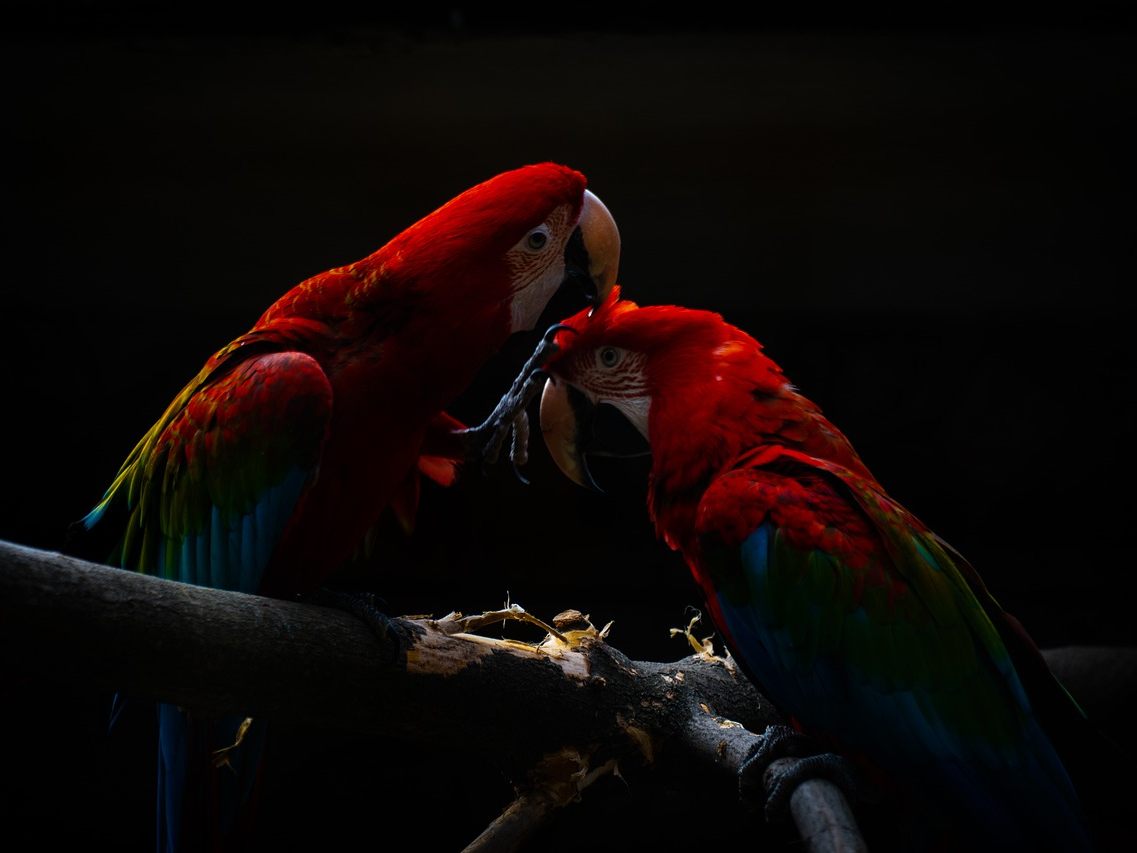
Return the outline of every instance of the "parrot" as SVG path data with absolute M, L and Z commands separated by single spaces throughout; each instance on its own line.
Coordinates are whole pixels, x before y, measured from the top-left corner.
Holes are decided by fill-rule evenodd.
M 827 747 L 875 790 L 898 795 L 917 815 L 912 847 L 968 846 L 1067 851 L 1091 849 L 1089 822 L 1051 729 L 1085 720 L 1084 711 L 1050 672 L 1040 652 L 1017 619 L 999 606 L 970 562 L 885 491 L 842 432 L 790 383 L 759 342 L 712 311 L 670 305 L 642 306 L 621 298 L 619 285 L 599 304 L 561 322 L 540 402 L 540 425 L 550 455 L 562 472 L 581 486 L 594 486 L 588 455 L 626 451 L 597 429 L 599 412 L 614 410 L 650 455 L 646 507 L 658 537 L 681 556 L 702 593 L 712 621 L 736 663 L 792 723 L 795 734 Z
M 269 306 L 251 328 L 214 353 L 134 446 L 96 506 L 74 527 L 105 545 L 104 563 L 192 584 L 283 598 L 301 597 L 318 590 L 360 549 L 368 534 L 388 510 L 408 527 L 419 502 L 421 477 L 449 486 L 467 455 L 462 424 L 445 411 L 513 333 L 534 329 L 553 296 L 567 289 L 584 301 L 603 299 L 616 281 L 621 242 L 614 218 L 580 172 L 558 163 L 540 162 L 503 172 L 458 194 L 362 259 L 303 279 Z M 240 847 L 263 749 L 264 729 L 239 716 L 203 727 L 181 708 L 159 705 L 158 850 L 168 851 L 214 845 Z M 222 757 L 220 769 L 208 766 L 208 753 Z

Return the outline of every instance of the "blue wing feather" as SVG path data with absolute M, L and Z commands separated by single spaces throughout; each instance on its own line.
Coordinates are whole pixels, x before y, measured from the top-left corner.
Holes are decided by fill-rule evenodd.
M 193 381 L 133 451 L 102 500 L 80 523 L 88 532 L 115 519 L 125 532 L 111 554 L 112 563 L 189 583 L 254 593 L 260 588 L 275 549 L 319 463 L 331 408 L 331 387 L 315 359 L 297 352 L 258 354 L 230 370 Z M 259 765 L 265 737 L 263 723 L 255 721 L 240 748 L 230 755 L 232 769 L 213 770 L 208 752 L 231 745 L 243 715 L 212 722 L 191 722 L 180 708 L 159 705 L 158 832 L 159 850 L 180 850 L 187 841 L 193 848 L 202 834 L 227 833 L 246 804 Z M 293 420 L 265 436 L 258 405 L 288 413 Z M 221 816 L 220 826 L 198 826 L 209 790 L 215 798 L 205 812 Z
M 912 660 L 913 644 L 935 646 L 936 624 L 922 630 L 898 619 L 891 623 L 873 622 L 865 609 L 836 602 L 834 596 L 848 570 L 836 557 L 821 550 L 795 554 L 782 532 L 768 519 L 755 528 L 717 570 L 718 576 L 733 572 L 730 582 L 719 586 L 712 609 L 720 612 L 734 655 L 773 701 L 812 731 L 829 737 L 856 755 L 871 756 L 879 768 L 918 784 L 927 798 L 971 814 L 992 839 L 1011 844 L 1023 843 L 1025 834 L 1048 849 L 1077 850 L 1089 847 L 1081 811 L 1065 770 L 1035 718 L 1014 670 L 952 674 L 937 684 L 932 665 L 915 656 L 918 667 L 892 671 L 889 661 Z M 980 718 L 980 711 L 963 709 L 952 693 L 993 675 L 1007 680 L 1006 696 L 1014 707 L 1000 720 Z M 799 576 L 777 569 L 787 558 L 805 568 Z M 944 571 L 930 551 L 922 547 L 930 571 Z M 987 737 L 988 728 L 1009 733 L 1008 738 Z M 945 715 L 944 699 L 950 699 L 952 711 Z M 875 661 L 876 666 L 860 666 L 859 661 Z

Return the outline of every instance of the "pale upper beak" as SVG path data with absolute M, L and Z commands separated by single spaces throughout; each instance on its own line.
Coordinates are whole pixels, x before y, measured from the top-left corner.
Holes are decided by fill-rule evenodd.
M 617 280 L 620 256 L 620 236 L 615 220 L 603 202 L 591 191 L 585 190 L 581 213 L 576 230 L 580 237 L 579 243 L 574 238 L 566 249 L 567 273 L 569 277 L 587 277 L 591 297 L 597 305 L 605 299 Z
M 592 398 L 588 393 L 552 374 L 546 382 L 541 401 L 540 420 L 543 437 L 553 459 L 562 472 L 577 484 L 598 491 L 603 491 L 594 479 L 588 464 L 588 457 L 634 458 L 650 455 L 650 448 L 646 433 L 619 404 Z

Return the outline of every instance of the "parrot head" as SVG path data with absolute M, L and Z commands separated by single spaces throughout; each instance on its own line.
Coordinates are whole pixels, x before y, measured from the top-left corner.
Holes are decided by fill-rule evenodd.
M 583 174 L 556 163 L 540 163 L 502 173 L 463 192 L 395 237 L 376 254 L 387 272 L 400 272 L 421 293 L 427 293 L 444 281 L 446 292 L 435 295 L 471 306 L 470 322 L 482 321 L 477 308 L 489 304 L 511 332 L 533 329 L 553 296 L 567 287 L 594 305 L 608 296 L 617 278 L 621 241 L 615 221 L 602 201 L 587 188 Z
M 541 430 L 551 455 L 563 473 L 578 484 L 597 488 L 587 466 L 588 455 L 631 455 L 631 447 L 613 447 L 611 426 L 604 433 L 604 410 L 614 410 L 631 425 L 653 454 L 653 470 L 659 467 L 660 456 L 688 456 L 699 459 L 699 467 L 712 466 L 738 453 L 747 435 L 762 429 L 764 402 L 797 396 L 775 363 L 763 354 L 760 343 L 713 312 L 670 306 L 640 306 L 620 298 L 617 286 L 601 304 L 565 320 L 556 340 L 558 350 L 546 368 L 549 374 L 540 403 Z

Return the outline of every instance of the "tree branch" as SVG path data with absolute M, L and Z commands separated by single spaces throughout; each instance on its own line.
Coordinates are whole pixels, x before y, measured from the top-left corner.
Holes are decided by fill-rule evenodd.
M 5 663 L 31 672 L 169 702 L 209 714 L 238 712 L 329 728 L 418 740 L 494 755 L 507 743 L 528 769 L 564 745 L 602 743 L 614 736 L 635 741 L 625 730 L 639 727 L 658 739 L 681 729 L 677 689 L 696 691 L 725 714 L 758 728 L 777 719 L 774 711 L 734 669 L 719 660 L 694 656 L 671 664 L 633 662 L 589 632 L 569 632 L 572 643 L 549 638 L 541 646 L 453 631 L 460 619 L 392 619 L 389 635 L 380 640 L 356 617 L 336 609 L 176 583 L 0 542 L 0 651 Z
M 253 716 L 432 743 L 491 759 L 520 784 L 518 800 L 469 847 L 471 851 L 515 850 L 533 831 L 598 777 L 616 771 L 620 761 L 653 765 L 661 753 L 697 755 L 712 742 L 692 740 L 692 713 L 702 718 L 713 712 L 758 732 L 781 718 L 728 661 L 700 653 L 673 663 L 634 662 L 606 643 L 595 629 L 553 628 L 540 646 L 466 633 L 507 617 L 536 621 L 518 608 L 481 616 L 391 620 L 386 637 L 376 637 L 361 620 L 339 610 L 175 583 L 0 542 L 0 653 L 5 664 L 36 673 L 178 704 L 207 715 L 238 711 Z M 708 772 L 737 773 L 737 762 L 717 759 L 704 763 Z
M 377 637 L 359 619 L 340 610 L 170 582 L 0 541 L 0 661 L 31 673 L 170 702 L 207 714 L 242 712 L 250 716 L 424 742 L 490 760 L 518 783 L 518 800 L 467 848 L 472 853 L 517 849 L 535 829 L 597 779 L 633 762 L 661 770 L 681 767 L 685 785 L 713 776 L 734 775 L 767 725 L 783 722 L 778 713 L 728 661 L 701 652 L 672 663 L 634 662 L 606 643 L 594 628 L 574 629 L 559 620 L 539 646 L 467 633 L 495 620 L 517 617 L 517 609 L 471 617 L 392 619 L 386 637 Z M 810 851 L 864 849 L 847 803 L 831 782 L 811 779 L 790 798 L 796 824 Z

